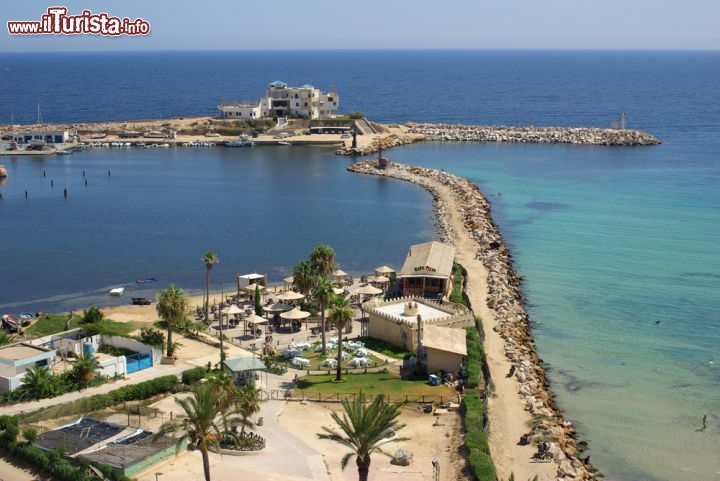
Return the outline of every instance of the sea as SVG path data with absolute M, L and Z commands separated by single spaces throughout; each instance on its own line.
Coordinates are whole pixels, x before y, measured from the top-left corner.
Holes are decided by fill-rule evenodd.
M 62 53 L 0 53 L 0 124 L 47 122 L 77 123 L 216 115 L 218 102 L 258 99 L 273 80 L 338 92 L 343 112 L 360 111 L 373 121 L 388 123 L 422 122 L 526 126 L 618 127 L 624 114 L 624 127 L 648 131 L 663 141 L 659 146 L 642 147 L 426 142 L 386 151 L 392 161 L 443 169 L 472 180 L 484 191 L 521 277 L 539 353 L 545 364 L 559 405 L 589 445 L 590 461 L 611 481 L 720 481 L 720 118 L 720 51 L 525 51 L 427 50 L 423 51 L 277 51 Z M 60 157 L 0 157 L 10 176 L 0 188 L 0 311 L 61 311 L 128 302 L 130 295 L 152 295 L 172 282 L 196 294 L 205 286 L 204 252 L 213 250 L 221 260 L 212 273 L 212 289 L 229 292 L 236 290 L 236 274 L 259 272 L 278 282 L 319 243 L 332 245 L 342 268 L 358 277 L 385 263 L 399 269 L 409 245 L 436 238 L 431 197 L 418 187 L 398 181 L 350 174 L 345 169 L 354 159 L 335 156 L 332 147 L 98 149 Z M 109 288 L 126 286 L 124 298 L 109 298 Z M 158 277 L 158 283 L 136 284 L 135 279 Z

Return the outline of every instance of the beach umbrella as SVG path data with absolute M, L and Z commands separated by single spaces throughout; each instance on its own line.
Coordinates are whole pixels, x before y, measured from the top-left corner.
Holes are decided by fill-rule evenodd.
M 382 289 L 377 288 L 369 284 L 366 285 L 361 287 L 356 291 L 358 294 L 369 295 L 377 295 L 383 293 Z
M 387 283 L 389 282 L 389 278 L 385 276 L 381 275 L 375 277 L 374 282 L 381 283 Z
M 344 277 L 348 275 L 346 272 L 340 269 L 338 269 L 333 272 L 332 273 L 333 276 L 338 277 Z
M 234 315 L 234 314 L 238 314 L 244 312 L 244 310 L 237 305 L 235 304 L 231 304 L 230 306 L 222 310 L 223 314 Z
M 253 313 L 253 314 L 249 316 L 245 319 L 246 325 L 246 333 L 247 331 L 247 327 L 248 323 L 253 325 L 252 330 L 252 337 L 257 338 L 257 325 L 262 324 L 268 324 L 269 322 L 268 320 Z
M 266 288 L 264 286 L 259 284 L 253 283 L 252 283 L 247 286 L 244 287 L 244 291 L 245 290 L 249 292 L 255 292 L 256 288 L 256 287 L 261 291 L 262 291 Z
M 263 308 L 265 311 L 274 313 L 277 312 L 283 312 L 291 310 L 293 307 L 287 304 L 278 302 L 279 303 L 275 303 L 270 306 L 264 306 Z
M 294 276 L 290 276 L 285 278 L 282 280 L 286 283 L 291 284 L 294 282 Z
M 375 272 L 379 274 L 387 274 L 395 272 L 395 270 L 388 266 L 384 265 L 374 269 Z
M 292 290 L 290 290 L 277 296 L 277 299 L 280 300 L 284 301 L 295 300 L 303 299 L 305 297 L 303 294 L 296 292 Z
M 291 320 L 299 320 L 304 319 L 310 316 L 310 312 L 305 311 L 295 308 L 288 311 L 284 312 L 279 315 L 284 319 Z
M 333 288 L 333 291 L 335 295 L 342 295 L 344 292 L 344 288 L 340 287 L 338 288 Z

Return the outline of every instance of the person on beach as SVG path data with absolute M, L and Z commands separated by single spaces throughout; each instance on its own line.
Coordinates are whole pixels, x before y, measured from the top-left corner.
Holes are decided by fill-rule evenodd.
M 703 430 L 705 430 L 707 427 L 707 415 L 704 415 L 702 419 L 703 426 Z

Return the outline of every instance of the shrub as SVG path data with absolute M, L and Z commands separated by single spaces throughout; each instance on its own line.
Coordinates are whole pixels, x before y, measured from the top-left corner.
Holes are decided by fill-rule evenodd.
M 103 320 L 104 314 L 97 307 L 93 306 L 87 310 L 83 312 L 83 316 L 81 322 L 83 324 L 92 324 L 97 323 Z
M 152 328 L 141 328 L 140 332 L 139 341 L 145 344 L 158 348 L 163 348 L 165 341 L 165 336 L 163 332 L 158 329 Z
M 479 335 L 476 329 L 472 327 L 467 327 L 466 332 L 467 355 L 466 359 L 468 379 L 467 384 L 469 388 L 475 388 L 484 383 L 483 373 L 484 355 L 484 350 L 480 341 Z
M 365 117 L 363 112 L 359 111 L 353 111 L 348 114 L 348 118 L 353 119 L 362 119 Z
M 33 428 L 25 428 L 22 433 L 24 438 L 27 442 L 31 444 L 36 440 L 38 436 L 37 431 Z
M 472 452 L 468 457 L 468 463 L 472 472 L 478 481 L 494 481 L 497 479 L 495 469 L 491 457 L 487 454 L 479 452 Z
M 483 428 L 485 417 L 485 406 L 479 396 L 476 392 L 468 392 L 463 399 L 463 405 L 465 413 L 464 420 L 466 432 L 465 439 L 465 446 L 469 454 L 468 459 L 468 463 L 475 478 L 479 481 L 496 481 L 496 476 L 495 469 L 489 454 L 488 438 Z
M 202 366 L 196 367 L 182 372 L 182 383 L 189 386 L 194 384 L 200 380 L 204 378 L 207 372 L 206 368 Z

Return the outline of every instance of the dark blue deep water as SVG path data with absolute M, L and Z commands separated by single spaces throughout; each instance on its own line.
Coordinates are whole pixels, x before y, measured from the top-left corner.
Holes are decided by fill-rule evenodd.
M 362 111 L 372 120 L 388 123 L 419 121 L 476 124 L 609 127 L 625 111 L 627 127 L 650 131 L 664 142 L 656 147 L 634 148 L 540 145 L 415 144 L 386 153 L 393 160 L 445 169 L 473 180 L 486 192 L 524 282 L 540 354 L 548 365 L 559 404 L 590 443 L 592 459 L 609 480 L 707 481 L 720 477 L 720 254 L 720 52 L 387 51 L 299 52 L 0 54 L 0 123 L 35 123 L 39 104 L 45 122 L 71 122 L 213 115 L 220 100 L 256 100 L 271 81 L 282 80 L 292 85 L 311 84 L 340 93 L 342 112 Z M 192 290 L 203 288 L 204 266 L 199 259 L 206 250 L 216 250 L 222 261 L 213 272 L 214 288 L 231 287 L 235 273 L 259 271 L 278 281 L 319 242 L 334 246 L 343 269 L 360 275 L 380 264 L 400 265 L 409 244 L 434 238 L 430 196 L 411 184 L 352 175 L 344 171 L 351 159 L 335 157 L 330 148 L 248 149 L 109 149 L 53 158 L 1 158 L 11 177 L 0 188 L 0 310 L 66 309 L 108 302 L 107 289 L 120 284 L 138 292 L 133 279 L 159 275 L 162 285 L 148 287 L 148 294 L 170 281 Z M 709 428 L 700 431 L 702 414 L 708 414 Z

